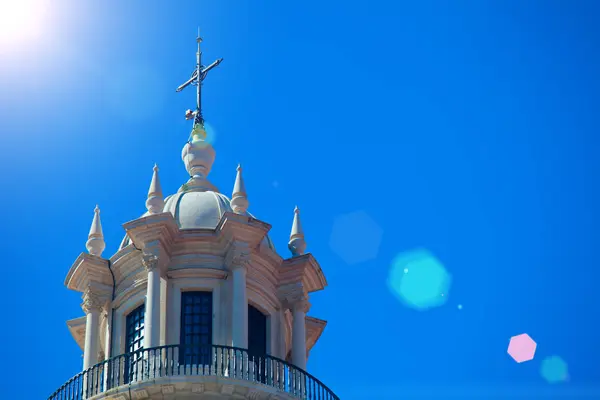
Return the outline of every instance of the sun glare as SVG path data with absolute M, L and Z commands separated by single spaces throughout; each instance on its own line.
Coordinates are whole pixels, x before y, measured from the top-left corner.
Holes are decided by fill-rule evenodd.
M 39 38 L 43 30 L 44 16 L 46 11 L 47 1 L 41 0 L 0 0 L 0 50 L 5 50 L 9 48 L 17 48 L 20 46 L 27 45 L 32 40 Z

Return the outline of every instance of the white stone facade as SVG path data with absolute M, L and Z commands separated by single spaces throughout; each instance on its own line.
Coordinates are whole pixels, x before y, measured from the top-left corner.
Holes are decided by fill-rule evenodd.
M 292 346 L 292 332 L 288 323 L 296 308 L 305 322 L 295 326 L 310 334 L 303 339 L 314 344 L 324 326 L 324 322 L 303 316 L 308 306 L 307 300 L 310 292 L 323 289 L 327 283 L 313 255 L 308 254 L 284 260 L 271 249 L 260 244 L 269 226 L 250 217 L 226 213 L 219 228 L 214 231 L 181 231 L 177 226 L 169 212 L 144 217 L 126 224 L 130 236 L 141 237 L 137 247 L 135 242 L 118 251 L 109 261 L 89 254 L 81 254 L 71 269 L 65 283 L 71 289 L 82 291 L 84 299 L 82 306 L 89 322 L 83 323 L 83 317 L 68 321 L 74 336 L 82 348 L 115 355 L 124 353 L 124 321 L 129 312 L 146 302 L 146 322 L 153 315 L 157 324 L 145 322 L 145 348 L 178 343 L 181 292 L 189 290 L 211 291 L 213 295 L 213 343 L 244 348 L 246 343 L 247 315 L 239 311 L 236 319 L 233 312 L 251 304 L 267 315 L 269 327 L 267 334 L 267 351 L 273 356 L 285 359 Z M 153 251 L 156 266 L 148 269 L 144 261 Z M 234 240 L 240 236 L 249 236 L 253 249 L 246 242 Z M 90 353 L 90 366 L 101 360 Z M 86 329 L 91 325 L 97 333 L 90 336 Z M 115 281 L 114 300 L 110 300 L 113 292 L 112 277 L 113 273 Z M 112 343 L 108 353 L 106 343 Z M 304 360 L 310 348 L 306 346 Z M 235 343 L 236 332 L 240 339 Z
M 312 254 L 305 254 L 306 245 L 298 208 L 295 209 L 289 245 L 292 256 L 286 259 L 277 254 L 268 235 L 271 226 L 248 213 L 249 203 L 240 165 L 238 166 L 231 200 L 220 192 L 207 178 L 215 158 L 215 151 L 195 126 L 193 139 L 183 147 L 182 159 L 190 178 L 174 195 L 163 198 L 158 169 L 155 165 L 146 202 L 147 211 L 142 217 L 124 224 L 126 235 L 117 253 L 108 258 L 101 258 L 105 247 L 99 208 L 95 209 L 87 244 L 88 253 L 81 253 L 67 274 L 65 286 L 82 293 L 84 316 L 67 321 L 70 331 L 83 351 L 83 372 L 61 387 L 50 399 L 110 398 L 115 399 L 227 398 L 272 399 L 302 398 L 337 399 L 327 388 L 305 372 L 309 352 L 322 333 L 327 322 L 307 315 L 310 309 L 310 293 L 324 289 L 327 283 L 320 266 Z M 182 346 L 183 312 L 182 300 L 186 292 L 210 292 L 212 309 L 192 318 L 207 318 L 210 314 L 211 321 L 193 328 L 211 327 L 212 331 L 204 334 L 212 343 Z M 265 340 L 264 354 L 250 353 L 249 306 L 259 311 L 266 323 L 257 330 Z M 137 309 L 140 313 L 138 325 L 126 322 Z M 185 355 L 190 348 L 194 356 Z
M 281 258 L 264 240 L 270 226 L 247 215 L 225 212 L 216 229 L 180 229 L 173 215 L 169 212 L 147 215 L 124 225 L 131 242 L 107 260 L 95 255 L 82 253 L 69 271 L 65 283 L 68 288 L 82 292 L 85 316 L 68 321 L 71 332 L 84 351 L 84 370 L 98 363 L 116 356 L 127 353 L 125 325 L 128 313 L 145 303 L 144 348 L 178 344 L 180 336 L 181 293 L 185 291 L 211 291 L 213 296 L 212 323 L 212 344 L 246 348 L 248 341 L 247 305 L 251 304 L 267 316 L 267 355 L 286 360 L 291 352 L 292 364 L 304 370 L 308 353 L 320 335 L 326 323 L 315 318 L 307 317 L 309 293 L 326 287 L 326 280 L 316 260 L 309 253 L 286 259 Z M 183 379 L 180 386 L 183 394 L 188 386 L 184 385 L 189 379 Z M 96 209 L 94 226 L 99 226 L 99 211 Z M 148 388 L 149 397 L 157 388 Z M 103 236 L 92 233 L 96 239 Z

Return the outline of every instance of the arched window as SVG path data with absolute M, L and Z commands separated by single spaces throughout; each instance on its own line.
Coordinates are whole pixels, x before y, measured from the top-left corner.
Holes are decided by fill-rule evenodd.
M 211 360 L 212 347 L 212 292 L 200 291 L 189 291 L 187 292 L 182 292 L 181 307 L 180 363 L 189 365 L 204 364 L 210 364 Z
M 135 373 L 137 361 L 141 359 L 142 357 L 141 351 L 134 353 L 143 348 L 144 330 L 145 304 L 143 304 L 127 314 L 126 321 L 125 348 L 126 353 L 133 353 L 125 359 L 125 373 L 124 375 L 126 382 L 129 382 L 130 376 Z
M 126 351 L 127 353 L 136 351 L 143 348 L 144 330 L 145 305 L 142 304 L 126 316 Z
M 261 357 L 267 354 L 267 316 L 262 313 L 259 309 L 251 305 L 248 305 L 248 352 L 252 355 Z
M 265 357 L 267 353 L 267 316 L 252 305 L 248 305 L 248 353 L 250 361 L 254 360 L 257 379 L 265 384 L 267 375 L 265 369 L 268 363 L 266 363 Z

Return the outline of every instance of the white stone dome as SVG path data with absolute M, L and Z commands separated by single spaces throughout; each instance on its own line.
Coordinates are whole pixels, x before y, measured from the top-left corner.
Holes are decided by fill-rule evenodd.
M 248 204 L 246 197 L 245 188 L 241 179 L 241 166 L 238 165 L 236 180 L 233 193 L 233 202 L 226 196 L 218 192 L 218 189 L 207 180 L 207 176 L 210 172 L 215 158 L 215 152 L 211 144 L 200 137 L 194 130 L 192 140 L 185 144 L 182 151 L 182 159 L 190 178 L 176 193 L 162 200 L 162 190 L 158 176 L 158 168 L 155 164 L 154 172 L 146 203 L 148 211 L 142 216 L 164 212 L 171 212 L 180 230 L 203 229 L 215 229 L 226 212 L 233 212 L 255 218 L 246 211 Z M 267 235 L 261 244 L 275 251 L 272 241 Z M 119 250 L 131 244 L 130 238 L 126 235 L 122 241 Z M 206 134 L 203 127 L 199 130 Z
M 227 212 L 233 212 L 230 199 L 226 196 L 220 193 L 212 191 L 181 191 L 166 198 L 163 212 L 170 212 L 173 216 L 180 229 L 184 230 L 189 229 L 215 229 L 223 216 Z M 268 246 L 271 250 L 276 251 L 269 237 L 267 236 L 263 242 L 264 245 Z M 131 243 L 127 234 L 121 243 L 120 250 Z M 251 214 L 246 212 L 246 215 L 253 217 Z
M 222 194 L 211 191 L 193 191 L 191 192 L 180 192 L 168 197 L 165 201 L 164 212 L 171 212 L 175 219 L 180 229 L 214 229 L 218 224 L 225 212 L 232 212 L 229 199 Z

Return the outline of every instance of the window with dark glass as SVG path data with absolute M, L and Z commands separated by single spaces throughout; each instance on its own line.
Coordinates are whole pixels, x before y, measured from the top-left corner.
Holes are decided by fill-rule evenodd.
M 267 365 L 265 358 L 267 351 L 267 316 L 252 305 L 248 305 L 248 353 L 250 361 L 254 360 L 257 379 L 261 382 L 265 383 L 267 373 L 266 369 Z
M 196 291 L 190 292 L 182 292 L 181 305 L 181 311 L 180 362 L 188 365 L 203 364 L 210 364 L 212 351 L 211 347 L 212 343 L 212 292 Z
M 144 327 L 145 305 L 141 305 L 126 316 L 126 322 L 125 349 L 126 353 L 133 353 L 128 357 L 126 357 L 126 363 L 125 367 L 127 372 L 124 378 L 129 379 L 129 374 L 134 373 L 137 361 L 142 357 L 141 351 L 136 353 L 135 352 L 143 348 L 144 332 Z

